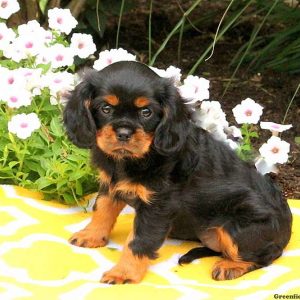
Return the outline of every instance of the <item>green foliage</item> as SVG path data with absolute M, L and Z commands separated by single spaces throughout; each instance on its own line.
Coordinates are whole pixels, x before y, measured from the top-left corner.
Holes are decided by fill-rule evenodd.
M 81 26 L 87 30 L 88 30 L 87 24 L 94 30 L 88 33 L 94 33 L 98 35 L 101 39 L 105 31 L 106 25 L 108 20 L 111 15 L 116 16 L 120 16 L 120 12 L 123 13 L 129 12 L 131 10 L 136 6 L 135 0 L 126 0 L 128 1 L 116 0 L 113 1 L 109 0 L 103 0 L 99 1 L 95 0 L 87 0 L 87 6 L 82 16 L 82 21 Z
M 2 101 L 6 90 L 12 87 L 4 86 L 4 76 L 2 80 L 2 91 L 0 98 L 0 184 L 12 184 L 39 191 L 43 193 L 45 200 L 57 200 L 70 205 L 77 204 L 85 195 L 97 191 L 98 187 L 95 170 L 91 168 L 88 150 L 78 148 L 70 142 L 66 136 L 62 119 L 63 105 L 61 101 L 63 97 L 59 91 L 54 97 L 49 84 L 43 75 L 51 73 L 55 74 L 67 70 L 74 74 L 75 65 L 53 69 L 51 63 L 45 64 L 36 64 L 35 56 L 30 56 L 17 62 L 11 59 L 6 59 L 0 52 L 0 60 L 1 72 L 6 73 L 5 69 L 17 71 L 21 68 L 41 69 L 42 74 L 39 78 L 39 83 L 33 84 L 41 92 L 33 93 L 33 88 L 27 88 L 28 93 L 30 91 L 32 100 L 30 105 L 24 105 L 17 108 L 10 107 L 7 102 Z M 29 137 L 25 138 L 8 130 L 8 125 L 15 115 L 35 113 L 41 124 L 40 128 L 31 133 Z M 54 38 L 51 45 L 60 43 L 69 46 L 65 35 L 53 31 Z M 51 103 L 51 97 L 56 100 L 57 104 Z M 21 73 L 13 73 L 23 79 Z M 76 84 L 74 75 L 69 74 L 74 80 L 74 84 Z M 20 85 L 13 88 L 24 88 Z
M 264 0 L 256 0 L 253 10 L 256 12 L 259 18 L 267 20 L 263 30 L 256 36 L 245 43 L 232 61 L 232 65 L 239 65 L 245 57 L 245 60 L 253 70 L 258 71 L 265 69 L 272 69 L 278 71 L 295 73 L 300 71 L 300 26 L 299 22 L 300 16 L 300 11 L 299 7 L 290 7 L 282 1 Z M 253 34 L 257 28 L 254 25 Z M 248 19 L 246 15 L 244 19 Z M 269 13 L 271 9 L 273 11 Z
M 35 97 L 31 106 L 18 109 L 20 113 L 27 113 L 34 112 L 38 113 L 43 125 L 39 130 L 35 132 L 26 140 L 22 140 L 8 132 L 7 127 L 8 119 L 11 113 L 10 109 L 4 104 L 0 104 L 0 132 L 1 136 L 0 149 L 0 181 L 1 183 L 18 185 L 43 192 L 45 199 L 53 199 L 61 201 L 68 204 L 74 204 L 85 195 L 97 190 L 97 184 L 95 174 L 89 164 L 89 155 L 87 150 L 79 149 L 68 141 L 62 128 L 61 111 L 61 106 L 50 105 L 48 91 L 44 90 L 41 96 Z M 42 106 L 38 105 L 42 102 Z M 40 98 L 45 98 L 44 101 Z
M 252 145 L 252 141 L 250 141 L 254 138 L 258 138 L 259 137 L 258 133 L 255 128 L 252 124 L 243 124 L 241 128 L 241 133 L 243 137 L 243 138 L 242 142 L 237 151 L 237 153 L 240 157 L 242 159 L 247 161 L 251 161 L 256 155 L 256 154 Z

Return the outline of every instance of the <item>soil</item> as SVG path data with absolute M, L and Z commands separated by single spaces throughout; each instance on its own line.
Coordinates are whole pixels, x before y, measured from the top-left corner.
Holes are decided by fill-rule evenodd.
M 227 35 L 216 44 L 214 53 L 208 61 L 204 61 L 195 72 L 194 75 L 202 76 L 210 80 L 210 99 L 220 101 L 228 120 L 231 125 L 236 125 L 233 116 L 231 109 L 249 96 L 264 107 L 262 121 L 269 121 L 281 123 L 289 103 L 300 81 L 300 75 L 294 75 L 267 70 L 256 73 L 248 69 L 247 65 L 242 66 L 239 70 L 226 93 L 222 96 L 226 85 L 231 77 L 234 69 L 229 65 L 232 59 L 244 42 L 248 40 L 253 25 L 249 19 L 249 23 L 238 26 L 233 30 L 229 31 Z M 220 19 L 225 9 L 223 1 L 203 1 L 190 17 L 193 22 L 206 13 L 213 14 L 213 18 L 200 28 L 192 27 L 184 32 L 181 51 L 181 58 L 178 62 L 177 54 L 178 42 L 178 35 L 172 38 L 153 66 L 164 68 L 173 65 L 181 68 L 185 76 L 197 60 L 211 43 Z M 293 124 L 293 128 L 283 133 L 281 138 L 292 144 L 288 163 L 279 166 L 279 173 L 273 176 L 281 187 L 286 197 L 300 199 L 300 145 L 295 143 L 295 137 L 300 135 L 300 119 L 299 94 L 295 99 L 287 115 L 286 124 Z M 130 52 L 136 54 L 139 60 L 147 63 L 148 53 L 148 1 L 139 1 L 139 4 L 135 10 L 122 16 L 119 47 L 125 48 Z M 168 1 L 153 1 L 152 27 L 153 53 L 157 50 L 165 38 L 171 31 L 182 15 L 179 4 L 183 3 L 183 9 L 188 8 L 192 1 L 181 1 L 172 0 Z M 118 17 L 109 19 L 104 37 L 99 43 L 100 48 L 115 48 L 115 42 Z M 270 137 L 269 131 L 261 130 L 259 139 L 255 143 L 258 147 Z

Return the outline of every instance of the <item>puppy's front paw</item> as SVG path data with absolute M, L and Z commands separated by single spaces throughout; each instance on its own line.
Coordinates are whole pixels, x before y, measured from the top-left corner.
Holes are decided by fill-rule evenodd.
M 99 282 L 110 284 L 120 284 L 135 283 L 135 284 L 140 282 L 144 276 L 144 272 L 140 272 L 140 270 L 128 269 L 117 265 L 110 270 L 104 273 L 102 278 Z
M 81 247 L 94 248 L 101 247 L 105 246 L 108 242 L 108 236 L 104 236 L 98 233 L 94 230 L 86 229 L 84 229 L 74 234 L 69 240 L 69 242 L 73 245 Z

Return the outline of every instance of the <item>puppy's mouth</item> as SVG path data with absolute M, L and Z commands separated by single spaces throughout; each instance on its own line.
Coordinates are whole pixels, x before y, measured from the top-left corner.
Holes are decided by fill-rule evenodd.
M 149 151 L 152 143 L 153 137 L 153 133 L 147 133 L 142 129 L 136 129 L 130 138 L 126 141 L 121 141 L 117 139 L 116 133 L 113 129 L 111 125 L 107 125 L 97 131 L 97 136 L 96 138 L 98 147 L 104 152 L 115 159 L 120 160 L 118 159 L 130 158 L 135 159 L 144 157 Z
M 113 153 L 117 155 L 126 156 L 133 156 L 133 152 L 127 149 L 123 148 L 119 148 L 112 150 L 112 154 Z

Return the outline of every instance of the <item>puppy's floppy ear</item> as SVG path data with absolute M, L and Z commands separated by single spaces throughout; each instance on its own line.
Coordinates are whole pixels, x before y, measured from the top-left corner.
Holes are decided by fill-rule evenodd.
M 161 121 L 157 127 L 156 132 L 155 130 L 154 146 L 157 151 L 158 152 L 163 155 L 168 155 L 173 154 L 177 152 L 181 149 L 185 142 L 190 129 L 189 113 L 177 89 L 170 80 L 162 79 L 160 84 L 161 88 L 159 92 L 156 96 L 162 106 L 163 114 Z
M 91 148 L 95 143 L 96 130 L 96 126 L 93 118 L 89 108 L 92 99 L 95 95 L 95 86 L 93 83 L 98 74 L 97 71 L 91 70 L 85 70 L 83 81 L 76 86 L 75 90 L 70 93 L 69 99 L 66 106 L 64 110 L 64 114 L 63 118 L 67 134 L 70 140 L 77 146 L 81 148 Z

